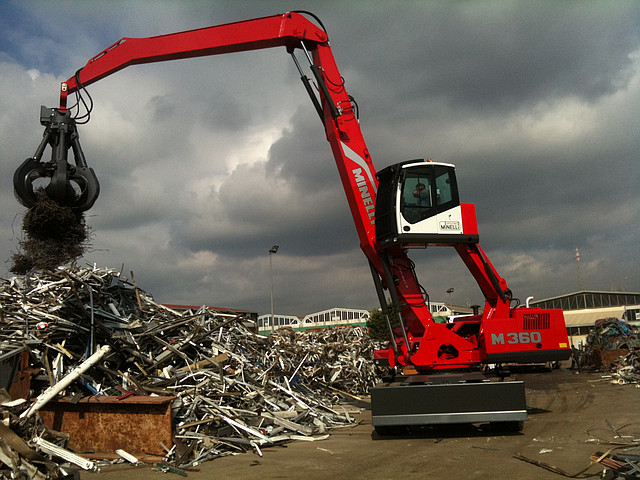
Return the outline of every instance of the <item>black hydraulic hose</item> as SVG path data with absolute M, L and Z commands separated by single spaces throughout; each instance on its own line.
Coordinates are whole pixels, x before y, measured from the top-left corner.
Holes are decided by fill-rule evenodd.
M 326 28 L 324 25 L 317 15 L 316 15 L 311 12 L 304 10 L 293 10 L 292 13 L 296 13 L 311 16 L 319 25 L 326 34 L 327 32 Z

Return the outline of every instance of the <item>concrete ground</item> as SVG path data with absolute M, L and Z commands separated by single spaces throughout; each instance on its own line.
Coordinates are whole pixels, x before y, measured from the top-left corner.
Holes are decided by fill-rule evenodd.
M 519 373 L 515 376 L 526 383 L 529 419 L 520 433 L 502 434 L 480 426 L 451 427 L 417 431 L 390 437 L 378 437 L 371 424 L 371 412 L 364 408 L 358 416 L 359 424 L 355 427 L 334 431 L 329 439 L 315 442 L 297 442 L 278 447 L 264 448 L 262 457 L 252 453 L 215 459 L 187 472 L 188 478 L 197 479 L 223 478 L 248 480 L 255 479 L 408 479 L 427 478 L 464 480 L 481 479 L 562 479 L 559 474 L 515 458 L 515 454 L 558 467 L 569 474 L 575 474 L 590 464 L 589 455 L 609 450 L 614 442 L 633 441 L 640 445 L 640 387 L 636 385 L 614 385 L 600 373 L 577 373 L 561 368 L 552 372 Z M 150 466 L 107 465 L 100 473 L 81 473 L 82 480 L 152 479 L 161 475 Z M 603 467 L 595 466 L 586 473 L 600 473 Z M 614 427 L 623 438 L 615 438 Z M 167 473 L 170 477 L 180 478 L 177 474 Z M 633 452 L 640 453 L 640 447 Z

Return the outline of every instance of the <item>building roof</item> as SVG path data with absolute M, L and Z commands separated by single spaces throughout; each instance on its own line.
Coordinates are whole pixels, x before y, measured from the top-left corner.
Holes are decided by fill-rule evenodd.
M 606 308 L 613 307 L 621 307 L 628 305 L 640 304 L 640 293 L 621 292 L 609 291 L 591 291 L 586 290 L 577 292 L 538 301 L 534 301 L 529 304 L 543 308 L 559 308 L 565 311 Z

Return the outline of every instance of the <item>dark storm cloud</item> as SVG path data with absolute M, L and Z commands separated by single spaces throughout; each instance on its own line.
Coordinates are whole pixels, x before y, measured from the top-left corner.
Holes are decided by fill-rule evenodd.
M 339 182 L 334 158 L 325 136 L 322 124 L 310 105 L 305 105 L 296 112 L 291 121 L 291 128 L 283 132 L 283 136 L 270 147 L 267 168 L 274 175 L 295 184 L 295 188 L 301 193 L 322 190 L 330 190 L 338 193 L 342 192 Z
M 303 184 L 290 180 L 290 175 L 284 176 L 267 171 L 265 163 L 240 164 L 225 181 L 223 185 L 204 202 L 209 207 L 196 215 L 181 215 L 177 222 L 180 226 L 172 235 L 173 242 L 194 251 L 204 250 L 234 257 L 260 255 L 269 242 L 286 243 L 288 254 L 302 255 L 306 252 L 314 252 L 314 255 L 335 254 L 354 248 L 357 238 L 343 192 L 334 186 L 324 187 L 323 182 Z M 334 183 L 339 182 L 337 173 L 331 172 L 335 176 Z
M 589 101 L 613 92 L 629 81 L 631 62 L 630 55 L 638 46 L 638 8 L 631 2 L 606 3 L 602 2 L 535 2 L 432 2 L 427 4 L 405 3 L 388 15 L 365 15 L 348 30 L 355 47 L 372 54 L 348 57 L 350 68 L 358 68 L 367 80 L 384 84 L 386 95 L 381 97 L 382 104 L 392 101 L 415 99 L 418 103 L 438 96 L 451 103 L 471 109 L 503 110 L 552 98 L 577 95 Z

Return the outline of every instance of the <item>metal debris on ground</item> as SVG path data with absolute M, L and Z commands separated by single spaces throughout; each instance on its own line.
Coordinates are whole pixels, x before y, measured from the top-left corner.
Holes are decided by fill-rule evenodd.
M 589 456 L 590 463 L 586 467 L 575 473 L 570 473 L 554 465 L 524 456 L 518 453 L 514 454 L 515 458 L 569 478 L 582 478 L 593 477 L 597 474 L 587 472 L 596 468 L 602 468 L 600 478 L 612 480 L 640 478 L 640 439 L 637 434 L 627 435 L 622 432 L 629 424 L 619 427 L 614 426 L 608 419 L 603 420 L 608 428 L 604 430 L 606 434 L 596 433 L 594 429 L 588 432 L 591 438 L 586 442 L 612 446 L 605 452 L 596 452 Z M 542 449 L 539 454 L 543 453 Z
M 600 478 L 611 480 L 626 479 L 635 479 L 640 478 L 640 456 L 637 452 L 631 453 L 622 451 L 618 452 L 620 450 L 626 450 L 632 447 L 628 446 L 615 446 L 604 452 L 596 452 L 589 457 L 590 462 L 586 467 L 575 473 L 571 473 L 554 465 L 524 456 L 518 453 L 514 454 L 515 458 L 542 468 L 568 478 L 585 478 L 597 475 L 593 473 L 586 473 L 595 468 L 602 468 Z
M 602 469 L 600 478 L 611 480 L 626 479 L 635 479 L 640 478 L 640 455 L 636 453 L 616 452 L 618 449 L 630 448 L 620 446 L 609 449 L 605 452 L 596 452 L 589 457 L 590 462 L 588 466 L 575 473 L 571 473 L 554 465 L 524 456 L 518 453 L 514 454 L 515 458 L 568 478 L 584 478 L 596 476 L 598 474 L 586 473 L 596 467 Z
M 637 385 L 640 384 L 640 363 L 639 350 L 630 351 L 625 357 L 619 357 L 616 361 L 612 363 L 610 367 L 613 373 L 614 380 L 611 382 L 615 384 L 624 385 L 632 383 Z
M 110 269 L 63 267 L 0 281 L 0 378 L 9 392 L 20 371 L 27 372 L 31 394 L 27 402 L 6 396 L 0 408 L 4 420 L 0 442 L 0 475 L 17 476 L 24 471 L 28 478 L 56 478 L 64 467 L 94 470 L 97 463 L 83 459 L 69 448 L 74 439 L 45 426 L 38 410 L 62 397 L 75 406 L 85 397 L 125 399 L 130 396 L 156 396 L 172 398 L 173 445 L 160 444 L 163 454 L 154 461 L 162 471 L 184 470 L 216 457 L 252 451 L 261 456 L 263 448 L 294 440 L 310 441 L 327 438 L 329 430 L 354 425 L 353 409 L 338 404 L 357 400 L 378 382 L 372 360 L 372 346 L 365 330 L 357 327 L 300 333 L 284 328 L 265 338 L 251 330 L 248 319 L 238 313 L 204 308 L 179 312 L 155 302 L 152 296 Z M 120 445 L 118 453 L 112 452 L 121 461 L 135 462 L 140 455 L 129 455 L 127 445 Z M 20 359 L 28 358 L 29 369 L 17 368 Z

